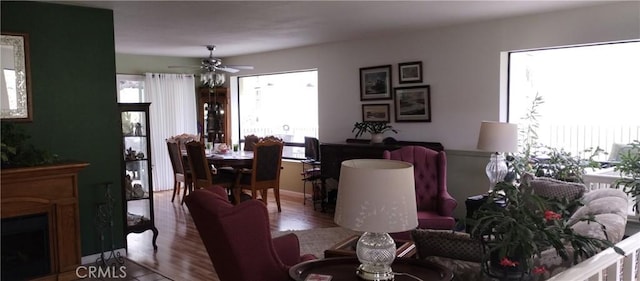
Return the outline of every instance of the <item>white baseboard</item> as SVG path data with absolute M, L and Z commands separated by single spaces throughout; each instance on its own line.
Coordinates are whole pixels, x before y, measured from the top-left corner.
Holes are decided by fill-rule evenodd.
M 95 263 L 98 258 L 99 258 L 101 254 L 100 253 L 96 253 L 98 254 L 95 254 L 87 256 L 83 256 L 81 259 L 81 264 L 84 265 Z M 120 254 L 120 256 L 125 257 L 126 255 L 126 249 L 124 248 L 120 248 L 113 251 Z

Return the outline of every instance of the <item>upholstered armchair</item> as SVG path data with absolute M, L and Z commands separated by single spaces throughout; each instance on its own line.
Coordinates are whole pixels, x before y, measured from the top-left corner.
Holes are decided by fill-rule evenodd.
M 234 206 L 228 201 L 225 189 L 216 185 L 208 188 L 196 190 L 186 197 L 185 201 L 218 276 L 221 281 L 289 280 L 288 271 L 289 267 L 303 261 L 315 259 L 313 255 L 300 255 L 299 241 L 295 234 L 289 234 L 272 239 L 270 230 L 268 213 L 264 204 L 257 200 L 247 200 Z
M 439 229 L 449 230 L 454 228 L 455 222 L 453 215 L 453 211 L 457 205 L 457 201 L 447 192 L 446 173 L 446 155 L 444 151 L 439 152 L 420 146 L 406 146 L 396 150 L 383 152 L 383 158 L 408 162 L 414 165 L 415 188 L 418 222 L 418 228 Z

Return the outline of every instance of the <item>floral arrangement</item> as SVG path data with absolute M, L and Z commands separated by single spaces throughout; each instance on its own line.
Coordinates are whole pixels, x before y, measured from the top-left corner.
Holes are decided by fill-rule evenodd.
M 486 201 L 474 215 L 475 227 L 471 234 L 482 241 L 485 251 L 483 270 L 486 274 L 519 274 L 523 275 L 544 273 L 547 269 L 543 267 L 534 267 L 534 259 L 541 256 L 541 252 L 552 247 L 563 260 L 569 259 L 568 245 L 573 248 L 573 260 L 576 264 L 580 259 L 589 257 L 606 248 L 613 246 L 611 242 L 605 239 L 593 238 L 576 233 L 569 225 L 570 210 L 577 205 L 582 205 L 578 199 L 570 202 L 566 199 L 561 200 L 544 198 L 533 194 L 527 186 L 522 185 L 518 188 L 512 184 L 500 181 Z M 598 223 L 592 216 L 580 219 L 591 223 Z M 622 253 L 621 249 L 613 247 L 618 253 Z
M 229 150 L 229 146 L 228 145 L 224 143 L 220 143 L 217 147 L 217 149 L 216 153 L 226 154 Z

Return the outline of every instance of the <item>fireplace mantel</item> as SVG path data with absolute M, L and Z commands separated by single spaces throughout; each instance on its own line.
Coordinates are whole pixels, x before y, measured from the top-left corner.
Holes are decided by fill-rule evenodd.
M 1 219 L 43 213 L 47 213 L 49 222 L 49 233 L 52 273 L 37 280 L 76 280 L 75 271 L 81 262 L 80 241 L 80 228 L 77 184 L 79 171 L 89 165 L 88 163 L 75 162 L 69 163 L 32 167 L 1 169 Z

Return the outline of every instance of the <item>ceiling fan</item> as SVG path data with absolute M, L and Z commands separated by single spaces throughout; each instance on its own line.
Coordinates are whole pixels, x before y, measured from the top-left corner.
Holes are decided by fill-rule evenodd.
M 217 47 L 214 45 L 207 45 L 206 47 L 210 53 L 209 57 L 201 59 L 201 66 L 186 66 L 187 67 L 197 67 L 201 68 L 205 72 L 211 72 L 222 71 L 231 73 L 235 73 L 242 69 L 254 69 L 254 66 L 244 65 L 222 65 L 222 59 L 213 57 L 213 52 Z M 169 66 L 169 68 L 184 68 L 185 66 Z

